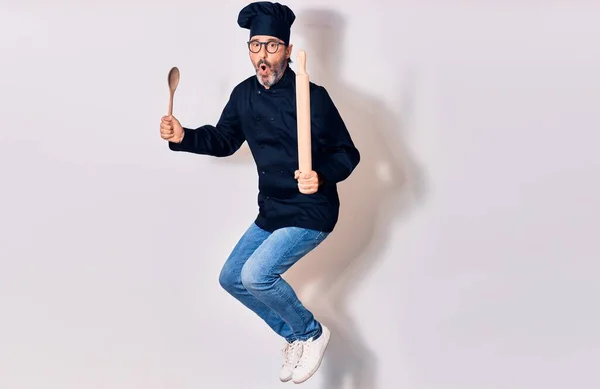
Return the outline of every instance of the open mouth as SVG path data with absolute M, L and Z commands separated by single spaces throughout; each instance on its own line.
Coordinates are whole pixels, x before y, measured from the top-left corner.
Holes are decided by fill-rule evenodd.
M 259 67 L 259 73 L 261 76 L 265 76 L 269 75 L 270 71 L 270 69 L 267 65 L 263 64 L 262 63 Z
M 270 67 L 268 63 L 266 61 L 262 60 L 260 60 L 258 65 L 258 69 L 262 74 L 266 74 L 269 70 L 270 72 Z

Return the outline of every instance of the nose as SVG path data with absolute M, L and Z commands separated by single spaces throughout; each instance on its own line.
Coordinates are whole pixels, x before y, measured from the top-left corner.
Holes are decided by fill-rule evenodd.
M 260 50 L 258 54 L 263 58 L 267 58 L 268 54 L 267 50 L 265 45 L 261 45 L 261 46 Z

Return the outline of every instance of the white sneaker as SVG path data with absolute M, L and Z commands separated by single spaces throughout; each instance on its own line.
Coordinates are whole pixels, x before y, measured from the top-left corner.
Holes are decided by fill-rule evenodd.
M 322 334 L 317 340 L 310 339 L 301 343 L 302 345 L 302 352 L 301 357 L 294 371 L 292 379 L 294 383 L 299 384 L 309 379 L 317 371 L 320 366 L 326 349 L 330 339 L 330 331 L 326 326 L 322 325 Z
M 300 341 L 295 341 L 292 343 L 286 342 L 286 344 L 282 351 L 284 359 L 281 369 L 280 375 L 280 379 L 282 382 L 286 382 L 292 379 L 293 373 L 296 366 L 301 357 L 303 348 Z

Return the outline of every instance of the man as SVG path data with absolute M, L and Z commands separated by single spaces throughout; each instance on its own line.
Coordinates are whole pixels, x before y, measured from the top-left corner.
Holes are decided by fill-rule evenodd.
M 250 30 L 249 55 L 256 72 L 234 88 L 216 126 L 204 125 L 195 129 L 184 128 L 175 117 L 163 117 L 160 126 L 161 137 L 166 139 L 171 150 L 221 157 L 233 155 L 244 142 L 248 143 L 257 166 L 259 182 L 258 215 L 236 245 L 223 266 L 219 280 L 225 290 L 254 312 L 285 340 L 284 359 L 280 374 L 280 381 L 302 383 L 312 376 L 320 365 L 330 337 L 329 329 L 315 319 L 313 315 L 299 300 L 294 291 L 281 275 L 324 240 L 337 224 L 340 204 L 336 184 L 346 179 L 359 163 L 360 156 L 333 102 L 324 88 L 311 83 L 312 158 L 314 171 L 298 172 L 295 72 L 289 67 L 291 53 L 290 28 L 296 17 L 291 9 L 278 3 L 256 2 L 242 8 L 238 17 L 239 26 Z

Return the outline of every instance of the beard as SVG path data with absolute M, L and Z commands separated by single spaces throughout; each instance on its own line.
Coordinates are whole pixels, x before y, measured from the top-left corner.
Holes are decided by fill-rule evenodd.
M 271 62 L 264 59 L 260 59 L 255 65 L 256 72 L 256 76 L 260 84 L 266 87 L 270 87 L 280 80 L 284 72 L 286 64 L 285 56 L 283 59 L 276 62 Z

